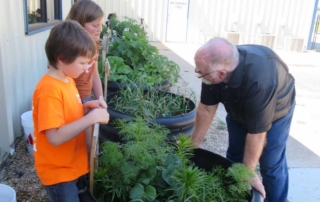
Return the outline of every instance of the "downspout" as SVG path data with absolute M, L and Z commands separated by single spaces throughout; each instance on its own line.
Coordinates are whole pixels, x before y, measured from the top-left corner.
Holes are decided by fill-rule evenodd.
M 310 50 L 311 48 L 312 43 L 311 42 L 312 37 L 313 33 L 314 26 L 317 13 L 318 3 L 319 0 L 315 0 L 314 11 L 313 13 L 311 25 L 309 34 L 308 43 L 307 49 Z

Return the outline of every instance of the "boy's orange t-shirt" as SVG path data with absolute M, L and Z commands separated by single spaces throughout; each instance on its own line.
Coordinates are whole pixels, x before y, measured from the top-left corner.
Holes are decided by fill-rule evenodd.
M 39 178 L 44 185 L 51 185 L 63 182 L 72 181 L 89 172 L 88 165 L 88 156 L 86 144 L 86 139 L 84 131 L 73 139 L 58 146 L 51 145 L 45 134 L 45 130 L 56 128 L 58 128 L 66 124 L 76 121 L 84 116 L 83 108 L 77 88 L 73 79 L 72 78 L 68 78 L 70 82 L 68 83 L 63 82 L 48 75 L 44 75 L 37 85 L 33 95 L 33 110 L 34 132 L 34 149 L 35 167 Z

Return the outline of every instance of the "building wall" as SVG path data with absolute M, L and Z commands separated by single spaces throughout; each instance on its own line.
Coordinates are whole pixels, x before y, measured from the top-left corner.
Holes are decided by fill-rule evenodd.
M 137 20 L 139 23 L 141 18 L 145 19 L 144 20 L 144 25 L 145 29 L 148 33 L 149 41 L 164 41 L 165 39 L 166 28 L 167 8 L 168 0 L 93 0 L 99 4 L 104 11 L 107 19 L 108 13 L 116 13 L 120 19 L 125 16 Z
M 267 43 L 268 37 L 273 38 L 273 48 L 286 48 L 291 38 L 303 40 L 303 48 L 306 48 L 313 12 L 315 0 L 252 0 L 189 0 L 189 14 L 187 34 L 187 43 L 204 43 L 211 38 L 216 36 L 225 37 L 230 33 L 236 33 L 240 35 L 238 44 L 255 43 L 260 44 Z M 125 16 L 139 20 L 143 17 L 150 41 L 165 41 L 167 16 L 168 0 L 94 0 L 100 5 L 107 15 L 114 12 L 120 17 Z
M 24 4 L 22 0 L 6 0 L 0 2 L 0 87 L 0 103 L 1 107 L 0 111 L 1 115 L 0 120 L 0 166 L 4 155 L 9 151 L 9 147 L 13 142 L 16 137 L 21 136 L 22 128 L 20 118 L 21 114 L 27 111 L 31 110 L 31 100 L 34 88 L 39 80 L 46 71 L 47 62 L 44 47 L 50 30 L 45 31 L 29 36 L 25 34 L 25 29 Z M 71 1 L 63 1 L 63 18 L 65 18 L 71 6 Z
M 236 32 L 240 34 L 240 44 L 253 43 L 261 43 L 261 35 L 274 35 L 276 39 L 274 48 L 283 48 L 285 38 L 291 37 L 304 38 L 304 45 L 306 45 L 310 29 L 315 0 L 311 0 L 307 1 L 303 0 L 245 0 L 240 1 L 234 0 L 190 0 L 188 37 L 188 43 L 195 43 L 204 42 L 209 38 L 216 36 L 225 36 L 226 32 Z

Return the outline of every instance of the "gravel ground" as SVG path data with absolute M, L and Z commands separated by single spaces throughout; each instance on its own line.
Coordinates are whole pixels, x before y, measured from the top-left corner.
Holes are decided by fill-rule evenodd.
M 211 125 L 203 142 L 200 147 L 202 148 L 220 155 L 224 157 L 226 156 L 226 152 L 228 143 L 228 136 L 226 123 L 217 117 L 215 117 Z M 196 102 L 197 102 L 201 99 L 199 97 L 195 97 L 194 94 L 195 94 L 191 89 L 187 89 L 186 88 L 187 85 L 188 87 L 188 83 L 183 80 L 184 79 L 179 78 L 177 84 L 174 85 L 169 91 L 174 93 L 181 94 L 185 95 L 186 97 L 190 98 Z M 187 90 L 182 91 L 179 89 L 184 89 Z
M 26 149 L 26 142 L 22 137 L 17 142 L 16 149 L 13 155 L 11 156 L 6 165 L 0 172 L 0 183 L 10 185 L 16 192 L 18 202 L 42 202 L 49 201 L 47 197 L 46 193 L 37 176 L 35 172 L 34 166 L 34 162 L 33 157 L 29 155 Z M 213 122 L 201 147 L 202 148 L 224 156 L 227 148 L 227 137 L 226 124 L 222 121 L 216 118 Z M 170 91 L 179 94 L 183 94 L 187 97 L 193 96 L 193 92 L 189 89 L 182 91 L 179 89 L 185 89 L 187 85 L 180 77 L 178 83 L 171 87 Z M 196 100 L 200 100 L 197 97 Z
M 11 156 L 6 165 L 0 172 L 0 183 L 8 185 L 12 187 L 16 192 L 17 202 L 42 202 L 49 201 L 47 198 L 46 193 L 35 172 L 34 166 L 34 160 L 32 156 L 28 154 L 26 147 L 26 142 L 23 138 L 19 138 L 21 139 L 17 141 L 16 149 L 13 155 Z

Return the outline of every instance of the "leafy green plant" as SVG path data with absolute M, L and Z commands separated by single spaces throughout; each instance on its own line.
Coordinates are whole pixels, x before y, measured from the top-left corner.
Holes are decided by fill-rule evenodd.
M 163 165 L 166 154 L 172 152 L 173 148 L 166 144 L 166 134 L 168 133 L 167 129 L 159 125 L 153 125 L 151 129 L 141 117 L 132 122 L 128 122 L 124 120 L 118 120 L 116 125 L 120 130 L 120 135 L 124 136 L 127 141 L 125 144 L 119 144 L 111 142 L 105 142 L 102 147 L 103 153 L 99 160 L 99 169 L 95 176 L 95 190 L 97 190 L 95 194 L 103 201 L 129 201 L 129 198 L 133 199 L 139 199 L 148 201 L 152 201 L 156 198 L 155 189 L 151 184 L 151 181 L 155 178 L 157 165 Z
M 121 57 L 126 65 L 130 66 L 133 70 L 130 79 L 135 80 L 139 79 L 142 83 L 150 86 L 158 84 L 161 84 L 166 81 L 173 83 L 177 82 L 178 77 L 180 69 L 178 65 L 172 61 L 168 60 L 168 58 L 159 54 L 157 48 L 149 44 L 146 39 L 140 38 L 134 35 L 128 31 L 123 31 L 123 38 L 116 37 L 110 45 L 109 48 L 108 56 L 114 56 Z M 124 83 L 126 82 L 121 80 L 118 74 L 111 74 L 111 79 L 119 81 Z M 115 68 L 110 62 L 111 69 Z
M 115 16 L 110 19 L 109 20 L 110 24 L 110 28 L 112 32 L 113 32 L 115 37 L 120 37 L 124 36 L 124 32 L 127 31 L 131 32 L 139 38 L 143 38 L 143 39 L 147 40 L 147 34 L 137 21 L 133 19 L 125 16 L 123 21 L 121 21 L 116 17 L 118 16 Z
M 36 11 L 31 11 L 31 13 L 28 7 L 28 24 L 32 24 L 37 22 L 37 15 Z
M 108 56 L 108 60 L 111 67 L 110 74 L 111 75 L 109 79 L 110 81 L 127 83 L 132 80 L 131 75 L 133 74 L 133 70 L 127 65 L 126 65 L 121 57 L 113 56 Z
M 123 59 L 126 64 L 138 69 L 142 68 L 143 64 L 144 64 L 152 59 L 152 55 L 157 54 L 158 54 L 158 52 L 157 48 L 149 44 L 147 40 L 142 38 L 139 38 L 130 32 L 128 31 L 124 31 L 122 37 L 116 37 L 112 43 L 110 43 L 109 51 L 108 55 L 113 56 L 117 56 L 123 58 Z
M 181 95 L 170 94 L 162 91 L 158 91 L 154 88 L 150 88 L 146 93 L 144 86 L 134 87 L 128 87 L 123 89 L 107 103 L 111 108 L 127 114 L 130 114 L 147 118 L 164 117 L 180 115 L 184 114 L 192 110 L 189 106 L 189 99 Z
M 251 172 L 241 164 L 235 164 L 226 171 L 220 167 L 213 168 L 212 172 L 207 172 L 195 166 L 192 162 L 187 160 L 192 154 L 192 143 L 189 137 L 180 135 L 173 146 L 166 142 L 167 129 L 162 126 L 148 123 L 142 117 L 137 117 L 132 121 L 117 120 L 117 126 L 120 130 L 120 134 L 127 140 L 124 144 L 109 142 L 105 142 L 102 147 L 103 153 L 99 159 L 99 168 L 95 175 L 95 192 L 94 194 L 99 201 L 115 201 L 119 202 L 134 201 L 183 202 L 187 201 L 194 202 L 219 201 L 233 202 L 246 201 L 245 197 L 248 192 L 249 182 L 252 176 Z

